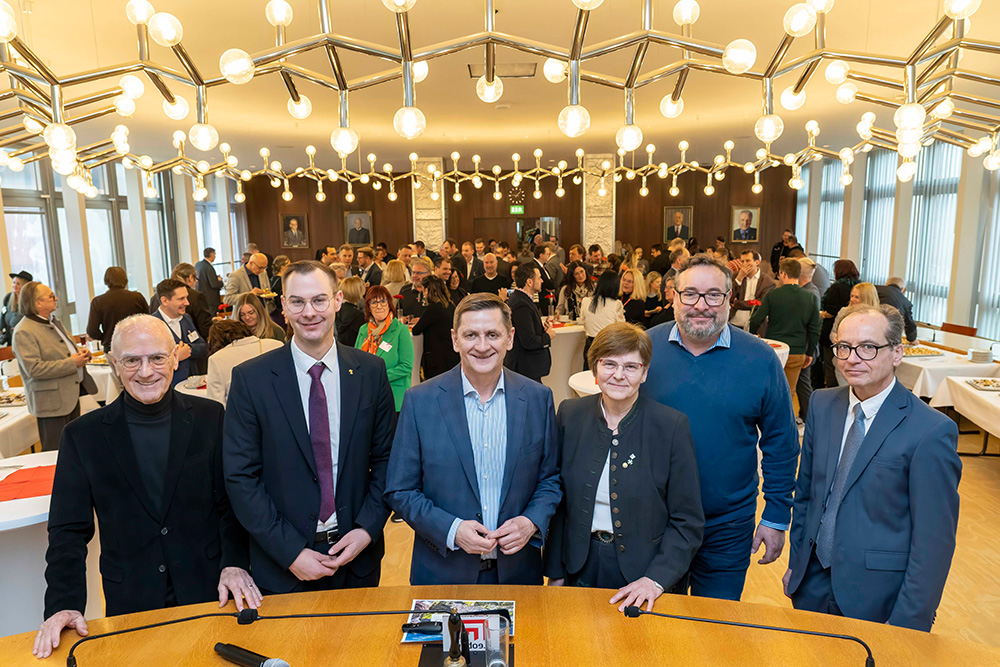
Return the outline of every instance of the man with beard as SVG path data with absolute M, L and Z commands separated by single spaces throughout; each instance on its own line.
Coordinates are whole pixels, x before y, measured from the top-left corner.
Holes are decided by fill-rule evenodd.
M 761 564 L 774 562 L 782 552 L 789 523 L 799 446 L 789 390 L 779 359 L 766 343 L 727 323 L 733 275 L 725 265 L 706 255 L 695 255 L 683 263 L 676 274 L 674 305 L 677 321 L 654 327 L 649 332 L 654 348 L 647 379 L 640 390 L 647 396 L 685 413 L 690 421 L 697 461 L 706 521 L 704 539 L 687 575 L 692 595 L 735 600 L 740 599 L 751 554 L 766 546 Z M 762 453 L 763 489 L 765 504 L 761 523 L 754 529 L 757 494 L 758 443 Z

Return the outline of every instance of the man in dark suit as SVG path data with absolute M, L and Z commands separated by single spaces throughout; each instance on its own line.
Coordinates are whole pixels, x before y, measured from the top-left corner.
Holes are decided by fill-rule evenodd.
M 541 383 L 541 378 L 549 374 L 551 366 L 551 355 L 550 351 L 552 327 L 547 321 L 543 323 L 538 307 L 534 302 L 534 298 L 542 288 L 542 280 L 540 270 L 536 264 L 524 263 L 515 270 L 514 278 L 516 288 L 508 300 L 514 327 L 514 339 L 512 347 L 503 362 L 506 367 Z
M 108 288 L 107 292 L 94 298 L 91 302 L 87 328 L 89 338 L 102 341 L 102 348 L 107 352 L 110 348 L 111 340 L 116 323 L 131 315 L 147 313 L 146 299 L 141 293 L 126 290 L 128 282 L 127 274 L 122 267 L 111 266 L 105 271 L 104 282 Z
M 676 209 L 673 213 L 673 224 L 668 225 L 666 232 L 666 240 L 669 241 L 679 238 L 684 240 L 688 240 L 690 236 L 690 230 L 689 225 L 684 224 L 684 212 Z
M 478 257 L 475 253 L 473 244 L 469 242 L 462 243 L 461 255 L 463 262 L 462 268 L 458 268 L 453 261 L 453 268 L 462 272 L 462 287 L 468 290 L 474 280 L 485 274 L 485 270 L 482 259 Z
M 772 268 L 772 272 L 777 275 L 779 268 L 779 263 L 782 258 L 789 256 L 788 252 L 788 241 L 792 234 L 792 229 L 785 229 L 780 240 L 772 247 L 770 258 L 770 264 Z M 821 292 L 825 291 L 825 287 Z
M 452 341 L 462 360 L 459 366 L 406 392 L 390 460 L 386 496 L 389 503 L 416 532 L 410 570 L 411 585 L 474 584 L 540 585 L 543 579 L 541 548 L 562 493 L 559 486 L 557 440 L 551 390 L 503 368 L 504 357 L 514 344 L 510 310 L 497 295 L 475 294 L 466 298 L 456 310 Z
M 650 272 L 657 272 L 663 277 L 670 268 L 669 259 L 669 255 L 664 244 L 656 243 L 651 246 L 650 252 L 651 256 L 650 268 Z
M 304 230 L 299 229 L 299 220 L 293 217 L 288 222 L 288 228 L 283 232 L 282 239 L 282 247 L 308 247 L 308 242 Z
M 912 304 L 905 294 L 905 279 L 898 277 L 890 277 L 884 286 L 875 286 L 881 303 L 891 305 L 899 311 L 904 321 L 906 339 L 911 343 L 917 342 L 917 327 L 912 314 Z
M 152 314 L 165 322 L 174 337 L 177 348 L 175 353 L 178 361 L 177 369 L 174 371 L 172 384 L 175 385 L 197 374 L 194 361 L 198 359 L 208 359 L 207 341 L 199 333 L 191 316 L 186 312 L 189 302 L 188 287 L 184 282 L 171 278 L 160 282 L 156 289 L 156 296 L 160 305 Z
M 753 222 L 753 213 L 749 210 L 743 210 L 739 213 L 738 220 L 738 227 L 733 230 L 733 241 L 756 241 L 757 237 L 757 228 L 752 226 Z
M 777 286 L 775 280 L 762 272 L 759 267 L 761 260 L 760 254 L 753 250 L 744 250 L 740 256 L 740 269 L 734 277 L 734 283 L 732 297 L 732 303 L 729 319 L 732 324 L 741 328 L 746 329 L 749 324 L 751 311 L 755 308 L 748 303 L 752 300 L 762 301 L 765 295 Z
M 373 285 L 381 285 L 382 277 L 382 271 L 374 261 L 374 250 L 370 247 L 364 247 L 357 250 L 358 275 L 365 283 L 367 288 Z
M 196 286 L 205 296 L 208 309 L 214 317 L 218 313 L 218 309 L 221 303 L 220 290 L 224 287 L 224 283 L 214 268 L 213 263 L 216 257 L 216 252 L 214 248 L 209 247 L 204 249 L 203 259 L 195 264 L 197 280 Z
M 957 427 L 953 421 L 923 403 L 896 380 L 893 373 L 903 358 L 903 319 L 894 307 L 856 305 L 843 309 L 837 318 L 838 341 L 833 348 L 838 366 L 850 386 L 814 392 L 806 423 L 791 526 L 789 568 L 782 581 L 796 608 L 929 631 L 943 592 L 954 551 L 959 509 L 960 460 L 957 454 Z
M 371 243 L 371 235 L 369 229 L 363 226 L 363 220 L 361 216 L 353 216 L 353 226 L 349 231 L 348 243 L 355 245 L 367 245 Z
M 250 562 L 255 578 L 263 590 L 278 593 L 378 586 L 384 549 L 383 528 L 390 514 L 382 496 L 395 422 L 395 406 L 382 358 L 335 342 L 335 317 L 344 299 L 335 275 L 329 268 L 312 260 L 290 263 L 283 274 L 282 306 L 295 335 L 290 343 L 234 368 L 224 426 L 224 464 L 226 486 L 236 515 L 250 535 Z
M 243 610 L 243 598 L 251 608 L 259 607 L 261 596 L 248 572 L 247 537 L 234 516 L 224 486 L 222 471 L 222 406 L 213 401 L 173 392 L 170 381 L 177 363 L 173 335 L 161 321 L 144 314 L 129 317 L 117 324 L 109 356 L 125 390 L 112 404 L 85 415 L 65 426 L 49 509 L 44 622 L 35 640 L 34 655 L 40 659 L 50 655 L 63 629 L 71 626 L 82 636 L 88 631 L 83 615 L 87 604 L 86 569 L 87 544 L 95 534 L 94 513 L 100 525 L 101 567 L 106 612 L 109 616 L 217 600 L 222 608 L 232 593 L 238 610 Z

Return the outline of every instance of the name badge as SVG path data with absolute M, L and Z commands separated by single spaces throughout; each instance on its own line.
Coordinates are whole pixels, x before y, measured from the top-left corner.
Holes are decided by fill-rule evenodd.
M 189 333 L 188 338 L 189 342 L 194 342 L 198 340 L 199 339 L 199 335 L 197 331 L 193 330 Z
M 386 341 L 382 341 L 379 346 L 379 350 L 380 349 L 388 353 L 390 351 L 391 351 L 393 346 L 387 342 Z

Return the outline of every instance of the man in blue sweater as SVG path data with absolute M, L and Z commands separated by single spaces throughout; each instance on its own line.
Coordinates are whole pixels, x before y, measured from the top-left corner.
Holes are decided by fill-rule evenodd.
M 674 309 L 677 321 L 650 328 L 653 351 L 648 377 L 641 390 L 646 395 L 688 415 L 694 442 L 706 521 L 703 542 L 687 574 L 692 595 L 739 601 L 751 555 L 766 546 L 760 564 L 773 563 L 781 553 L 789 525 L 799 446 L 790 393 L 779 359 L 767 344 L 728 323 L 732 275 L 727 267 L 708 255 L 694 255 L 681 266 L 676 278 Z M 760 525 L 754 528 L 757 492 L 757 445 L 761 449 L 765 505 Z

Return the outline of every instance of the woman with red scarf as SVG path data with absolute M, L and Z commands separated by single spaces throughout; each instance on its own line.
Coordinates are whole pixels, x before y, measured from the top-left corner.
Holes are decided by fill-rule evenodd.
M 380 357 L 385 361 L 389 383 L 394 397 L 396 412 L 400 410 L 404 393 L 411 386 L 411 376 L 414 360 L 412 337 L 407 326 L 395 318 L 395 306 L 393 296 L 385 286 L 373 285 L 366 292 L 364 308 L 368 326 L 360 328 L 355 347 Z

